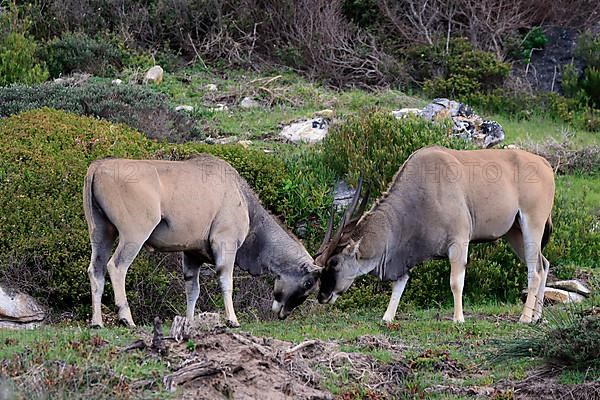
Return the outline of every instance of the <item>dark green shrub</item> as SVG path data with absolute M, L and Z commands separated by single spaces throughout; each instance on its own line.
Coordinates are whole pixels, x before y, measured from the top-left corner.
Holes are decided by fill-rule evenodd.
M 465 38 L 454 38 L 449 43 L 447 52 L 445 42 L 430 46 L 418 47 L 407 52 L 407 63 L 412 67 L 411 75 L 419 82 L 424 83 L 424 92 L 431 97 L 448 97 L 462 99 L 475 92 L 482 91 L 489 91 L 502 85 L 505 79 L 510 72 L 510 65 L 499 60 L 494 53 L 475 49 Z
M 38 46 L 36 41 L 28 35 L 28 21 L 21 14 L 19 9 L 14 1 L 9 1 L 7 7 L 0 5 L 0 86 L 3 86 L 15 83 L 23 83 L 28 84 L 41 82 L 47 79 L 48 72 L 44 63 L 37 59 L 36 54 L 36 50 Z
M 530 63 L 533 49 L 541 49 L 545 47 L 549 40 L 545 34 L 541 27 L 534 27 L 527 33 L 521 42 L 521 57 L 524 63 Z
M 143 132 L 149 137 L 155 139 L 165 139 L 171 142 L 184 142 L 198 137 L 201 133 L 200 129 L 192 119 L 184 113 L 177 112 L 172 109 L 166 96 L 155 92 L 145 87 L 133 85 L 112 85 L 107 82 L 88 81 L 83 84 L 75 86 L 69 86 L 53 83 L 31 86 L 15 86 L 0 88 L 0 118 L 18 113 L 22 111 L 46 107 L 63 110 L 79 114 L 98 117 L 120 123 L 124 123 Z
M 582 60 L 585 65 L 593 67 L 600 68 L 600 35 L 594 35 L 588 30 L 579 36 L 575 50 L 575 56 Z
M 114 45 L 106 38 L 101 38 L 95 39 L 88 36 L 84 33 L 73 33 L 67 32 L 60 37 L 52 40 L 46 45 L 43 51 L 43 56 L 47 63 L 51 78 L 70 74 L 74 72 L 87 73 L 97 76 L 113 76 L 120 71 L 124 64 L 127 54 L 120 48 Z
M 562 75 L 562 80 L 561 87 L 563 92 L 566 97 L 572 98 L 579 94 L 580 89 L 579 84 L 579 76 L 576 69 L 574 64 L 570 62 L 565 68 Z
M 600 108 L 600 68 L 589 66 L 585 69 L 583 80 L 581 82 L 581 87 L 585 93 L 588 98 L 591 105 L 595 107 Z

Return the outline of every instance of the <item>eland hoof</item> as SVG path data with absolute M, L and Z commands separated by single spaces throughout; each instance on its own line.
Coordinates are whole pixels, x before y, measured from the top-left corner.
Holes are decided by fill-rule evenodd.
M 90 323 L 89 326 L 90 329 L 100 329 L 104 327 L 105 326 L 101 323 Z
M 134 328 L 135 326 L 135 324 L 131 321 L 126 320 L 128 319 L 122 318 L 120 319 L 119 320 L 119 324 L 125 327 L 130 328 Z
M 236 321 L 233 321 L 229 320 L 226 322 L 226 326 L 230 328 L 240 328 L 240 324 Z

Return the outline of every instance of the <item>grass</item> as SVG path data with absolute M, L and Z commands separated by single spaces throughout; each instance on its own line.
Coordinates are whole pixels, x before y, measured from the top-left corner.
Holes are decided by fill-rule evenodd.
M 138 381 L 148 381 L 148 389 L 139 391 L 144 396 L 153 396 L 164 398 L 170 396 L 162 388 L 162 377 L 168 372 L 168 365 L 158 358 L 149 357 L 137 351 L 123 352 L 121 348 L 132 343 L 137 337 L 134 331 L 123 328 L 115 327 L 92 330 L 86 326 L 61 324 L 30 330 L 14 331 L 0 328 L 0 344 L 1 376 L 10 378 L 20 376 L 17 387 L 21 394 L 27 397 L 38 397 L 83 398 L 91 395 L 95 398 L 125 398 L 129 396 L 131 383 Z M 39 374 L 43 383 L 31 384 L 37 381 L 31 376 L 32 372 Z M 30 380 L 21 378 L 29 376 Z
M 549 118 L 541 116 L 535 116 L 527 120 L 517 119 L 513 117 L 505 115 L 489 115 L 484 118 L 494 120 L 500 123 L 505 132 L 505 139 L 504 144 L 517 144 L 521 142 L 530 142 L 539 143 L 551 138 L 561 142 L 567 137 L 573 144 L 577 148 L 590 145 L 600 145 L 600 134 L 597 132 L 592 132 L 574 128 L 568 124 L 557 122 Z

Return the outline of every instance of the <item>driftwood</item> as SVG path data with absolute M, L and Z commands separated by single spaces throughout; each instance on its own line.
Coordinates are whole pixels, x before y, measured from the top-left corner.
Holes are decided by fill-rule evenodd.
M 212 375 L 219 373 L 223 370 L 215 367 L 207 361 L 203 361 L 201 362 L 195 363 L 182 368 L 169 375 L 165 376 L 163 380 L 165 386 L 167 390 L 172 392 L 176 390 L 178 385 L 181 385 L 192 381 L 200 377 Z

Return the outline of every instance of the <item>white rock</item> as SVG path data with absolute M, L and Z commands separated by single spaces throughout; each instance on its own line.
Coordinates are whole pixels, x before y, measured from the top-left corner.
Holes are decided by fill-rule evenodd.
M 237 142 L 240 145 L 245 148 L 248 148 L 252 143 L 252 141 L 250 140 L 241 140 Z
M 562 281 L 557 281 L 552 283 L 548 283 L 547 286 L 558 289 L 566 290 L 567 291 L 577 293 L 585 296 L 589 296 L 591 294 L 591 290 L 584 285 L 584 284 L 577 280 L 566 280 Z
M 11 292 L 0 287 L 0 328 L 32 328 L 41 324 L 46 317 L 46 311 L 37 301 L 30 296 L 26 294 L 18 292 Z
M 185 111 L 192 112 L 194 110 L 193 106 L 187 105 L 180 105 L 175 107 L 175 111 Z
M 228 110 L 228 106 L 224 104 L 219 103 L 214 107 L 209 109 L 210 111 L 215 112 L 219 112 L 226 111 Z
M 298 142 L 302 142 L 313 143 L 321 141 L 327 134 L 329 125 L 328 121 L 322 118 L 318 118 L 316 119 L 308 120 L 296 122 L 284 127 L 280 134 L 280 136 L 295 143 Z
M 110 82 L 114 85 L 118 85 L 117 86 L 122 84 L 122 80 L 120 79 L 115 79 Z
M 209 91 L 217 91 L 218 89 L 217 85 L 215 84 L 207 84 L 205 87 L 206 90 Z
M 206 312 L 201 312 L 196 315 L 194 319 L 193 328 L 203 331 L 211 331 L 218 327 L 223 326 L 221 322 L 220 316 L 218 313 Z
M 260 107 L 260 103 L 252 98 L 250 97 L 244 97 L 240 103 L 240 107 L 248 109 L 249 108 L 255 108 Z
M 61 78 L 55 78 L 53 82 L 58 84 L 62 84 L 66 82 L 65 79 Z
M 421 111 L 421 109 L 417 108 L 403 108 L 401 109 L 392 111 L 392 115 L 396 118 L 403 118 L 409 115 L 420 115 Z
M 144 78 L 144 82 L 146 83 L 148 82 L 152 82 L 156 84 L 160 84 L 162 81 L 164 77 L 164 72 L 163 68 L 158 65 L 155 65 L 147 71 Z

